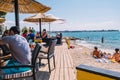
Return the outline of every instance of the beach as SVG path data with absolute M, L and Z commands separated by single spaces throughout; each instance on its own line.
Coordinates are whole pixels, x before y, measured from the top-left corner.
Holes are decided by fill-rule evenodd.
M 73 43 L 71 45 L 75 46 L 75 48 L 73 49 L 69 49 L 70 53 L 71 56 L 73 60 L 74 66 L 75 67 L 81 64 L 88 65 L 89 66 L 93 66 L 99 68 L 101 68 L 114 71 L 120 72 L 120 64 L 116 62 L 111 62 L 109 59 L 108 62 L 100 62 L 98 61 L 94 58 L 93 58 L 91 54 L 92 54 L 93 49 L 91 49 L 82 45 L 78 45 Z

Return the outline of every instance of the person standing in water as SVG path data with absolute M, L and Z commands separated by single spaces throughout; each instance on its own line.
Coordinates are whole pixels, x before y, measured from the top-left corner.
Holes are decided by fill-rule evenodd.
M 101 38 L 101 43 L 104 43 L 104 37 Z

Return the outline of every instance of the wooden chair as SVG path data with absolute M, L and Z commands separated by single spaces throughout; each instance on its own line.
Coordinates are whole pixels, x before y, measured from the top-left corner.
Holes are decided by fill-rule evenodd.
M 55 58 L 54 54 L 55 46 L 57 41 L 55 40 L 51 40 L 49 46 L 48 51 L 47 52 L 41 51 L 40 52 L 45 54 L 41 55 L 38 56 L 40 63 L 41 65 L 41 59 L 47 59 L 48 61 L 48 65 L 49 71 L 51 74 L 50 64 L 50 60 L 53 56 L 54 69 L 55 67 Z
M 19 79 L 17 78 L 21 79 L 19 80 L 24 79 L 28 77 L 32 77 L 34 79 L 32 80 L 36 80 L 36 71 L 37 73 L 36 66 L 36 62 L 38 54 L 41 48 L 42 47 L 38 44 L 37 43 L 32 53 L 32 55 L 31 64 L 27 65 L 22 65 L 14 66 L 10 66 L 0 67 L 0 69 L 4 69 L 17 68 L 21 67 L 25 68 L 26 67 L 31 69 L 28 71 L 18 73 L 10 74 L 2 74 L 2 77 L 1 75 L 2 79 L 2 80 L 7 79 Z

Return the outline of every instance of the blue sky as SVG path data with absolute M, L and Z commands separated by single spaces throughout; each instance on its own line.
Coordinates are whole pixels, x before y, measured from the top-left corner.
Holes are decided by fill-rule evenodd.
M 112 29 L 116 29 L 120 30 L 120 7 L 119 2 L 120 4 L 120 0 L 35 0 L 46 5 L 50 7 L 51 7 L 51 11 L 50 9 L 46 14 L 52 14 L 57 17 L 62 18 L 66 20 L 64 23 L 64 24 L 55 23 L 51 23 L 51 30 L 84 30 L 101 30 L 106 29 L 104 30 Z M 33 23 L 24 23 L 22 20 L 25 18 L 35 14 L 29 14 L 31 15 L 25 14 L 20 14 L 20 20 L 21 24 L 20 25 L 21 27 L 26 26 L 28 26 L 35 27 L 37 31 L 38 28 L 39 30 L 38 25 L 37 25 Z M 14 25 L 14 13 L 8 13 L 6 17 L 6 25 L 10 25 L 8 26 Z M 48 24 L 44 24 L 46 25 L 42 25 L 42 27 L 47 29 L 48 31 Z

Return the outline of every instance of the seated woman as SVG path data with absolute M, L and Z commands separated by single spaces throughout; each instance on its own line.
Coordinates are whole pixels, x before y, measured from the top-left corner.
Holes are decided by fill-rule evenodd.
M 2 48 L 3 56 L 10 54 L 10 51 L 8 47 L 9 47 L 8 44 L 2 44 L 4 45 L 0 45 L 1 50 Z M 4 31 L 4 32 L 2 36 L 2 38 L 6 36 L 9 36 L 9 30 L 8 30 Z
M 44 28 L 41 35 L 43 39 L 47 38 L 48 34 L 47 36 L 46 28 L 45 30 Z
M 118 62 L 120 62 L 120 55 L 118 47 L 117 49 L 116 47 L 115 52 L 112 57 L 112 60 L 114 60 Z
M 9 30 L 5 30 L 2 36 L 2 37 L 7 36 L 9 36 Z
M 46 44 L 46 46 L 48 46 L 50 42 L 51 38 L 48 38 L 48 35 L 46 29 L 43 29 L 42 33 L 41 34 L 42 38 L 42 42 L 45 42 Z
M 41 43 L 42 41 L 41 36 L 40 38 L 40 33 L 38 31 L 34 37 L 34 42 L 38 42 Z
M 99 49 L 96 47 L 94 47 L 94 49 L 93 54 L 92 54 L 94 58 L 102 58 L 101 52 L 97 50 Z
M 28 32 L 29 31 L 25 30 L 24 31 L 22 34 L 22 36 L 26 38 L 27 39 Z

